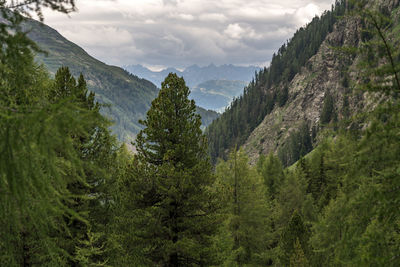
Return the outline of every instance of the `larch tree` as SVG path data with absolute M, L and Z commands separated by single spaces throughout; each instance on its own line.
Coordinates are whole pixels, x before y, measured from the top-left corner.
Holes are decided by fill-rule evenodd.
M 71 128 L 69 132 L 77 155 L 83 164 L 80 172 L 65 172 L 65 180 L 70 181 L 72 176 L 78 176 L 67 184 L 67 189 L 75 196 L 67 205 L 75 212 L 69 216 L 64 216 L 68 226 L 66 237 L 66 248 L 73 257 L 68 264 L 73 266 L 81 262 L 100 262 L 104 261 L 102 254 L 104 254 L 104 238 L 101 238 L 105 225 L 109 223 L 107 211 L 109 207 L 107 189 L 111 178 L 109 174 L 113 167 L 113 162 L 116 156 L 117 147 L 115 138 L 108 129 L 109 123 L 107 119 L 100 114 L 100 104 L 95 101 L 95 94 L 88 91 L 85 80 L 81 74 L 77 82 L 70 72 L 68 67 L 60 67 L 57 72 L 50 94 L 51 101 L 69 101 L 76 104 L 75 114 L 81 115 L 87 119 L 87 123 L 81 125 L 81 129 Z M 63 155 L 64 151 L 61 147 L 58 154 Z
M 221 257 L 223 266 L 241 266 L 254 265 L 263 266 L 269 261 L 268 257 L 265 253 L 268 246 L 268 241 L 271 224 L 271 219 L 269 215 L 270 207 L 267 201 L 270 199 L 261 177 L 255 168 L 249 167 L 247 155 L 240 149 L 239 151 L 233 151 L 227 161 L 220 161 L 216 168 L 217 181 L 216 186 L 219 190 L 223 200 L 224 208 L 222 213 L 225 220 L 224 227 L 217 241 L 217 247 L 226 247 L 227 253 Z

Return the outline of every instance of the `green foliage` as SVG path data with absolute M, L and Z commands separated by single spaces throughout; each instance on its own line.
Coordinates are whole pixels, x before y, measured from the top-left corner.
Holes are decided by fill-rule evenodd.
M 273 199 L 276 197 L 277 192 L 284 180 L 284 176 L 282 163 L 277 157 L 270 153 L 267 158 L 261 154 L 257 163 L 257 169 L 259 173 L 263 178 L 264 184 L 267 190 L 267 196 Z
M 309 266 L 309 263 L 306 257 L 305 256 L 302 248 L 298 238 L 297 237 L 294 247 L 294 252 L 291 257 L 290 260 L 290 265 L 288 266 L 299 267 L 304 267 Z
M 288 224 L 283 231 L 279 245 L 280 253 L 280 263 L 285 266 L 289 266 L 292 261 L 297 258 L 303 256 L 303 263 L 307 261 L 307 255 L 310 258 L 310 249 L 308 244 L 308 240 L 310 235 L 309 231 L 304 224 L 301 216 L 295 211 L 292 216 Z M 300 253 L 304 253 L 306 256 L 305 256 Z
M 2 90 L 0 101 L 0 173 L 0 266 L 40 266 L 91 265 L 105 261 L 100 252 L 104 252 L 104 240 L 100 241 L 99 225 L 93 211 L 105 207 L 101 187 L 106 181 L 106 175 L 115 142 L 107 130 L 108 124 L 107 120 L 99 114 L 99 106 L 94 103 L 94 93 L 88 93 L 84 79 L 80 77 L 77 84 L 66 68 L 60 70 L 55 81 L 51 80 L 46 70 L 34 63 L 33 51 L 39 51 L 36 45 L 22 31 L 21 24 L 23 17 L 17 13 L 4 9 L 4 3 L 0 3 L 3 18 L 8 23 L 0 23 L 0 83 Z M 36 5 L 35 10 L 40 15 L 41 7 L 50 5 L 52 9 L 65 12 L 64 4 L 73 4 L 73 1 L 16 1 L 13 10 L 22 12 Z
M 354 8 L 349 15 L 357 17 L 361 20 L 363 24 L 362 33 L 370 38 L 365 38 L 361 44 L 357 49 L 358 54 L 362 57 L 358 67 L 361 72 L 360 75 L 362 78 L 361 89 L 373 92 L 379 92 L 394 97 L 398 97 L 400 86 L 400 66 L 399 57 L 400 53 L 397 48 L 399 43 L 398 33 L 393 29 L 394 25 L 394 19 L 397 19 L 395 13 L 393 19 L 387 6 L 371 7 L 369 3 L 365 1 L 358 1 L 354 3 Z M 398 2 L 394 4 L 398 6 Z
M 74 197 L 73 201 L 67 204 L 70 208 L 74 210 L 79 217 L 75 216 L 66 216 L 65 220 L 68 226 L 68 230 L 66 235 L 70 242 L 67 246 L 68 252 L 72 255 L 77 256 L 77 259 L 72 259 L 70 264 L 76 264 L 81 261 L 83 256 L 93 258 L 85 258 L 85 261 L 101 264 L 105 259 L 100 256 L 104 253 L 105 240 L 100 238 L 104 230 L 104 226 L 109 222 L 100 216 L 107 215 L 108 206 L 104 201 L 107 194 L 105 190 L 104 186 L 109 184 L 111 178 L 108 173 L 113 166 L 113 161 L 115 157 L 116 145 L 115 138 L 110 134 L 108 129 L 109 123 L 100 113 L 100 105 L 94 101 L 95 97 L 94 93 L 88 91 L 86 87 L 86 83 L 82 75 L 78 78 L 78 83 L 70 73 L 68 67 L 62 67 L 57 72 L 55 76 L 55 80 L 50 92 L 50 96 L 51 101 L 56 102 L 63 100 L 70 100 L 77 104 L 78 108 L 75 112 L 87 112 L 92 115 L 84 127 L 84 134 L 76 132 L 71 128 L 69 133 L 73 139 L 74 145 L 79 157 L 83 162 L 83 172 L 80 180 L 67 184 L 67 187 Z M 90 246 L 89 251 L 85 246 Z M 95 253 L 91 256 L 89 252 Z
M 285 105 L 288 99 L 288 95 L 289 95 L 288 91 L 288 87 L 286 85 L 282 90 L 278 91 L 277 98 L 279 107 L 281 107 Z
M 88 117 L 83 118 L 83 114 L 74 114 L 75 104 L 68 102 L 49 103 L 47 99 L 50 81 L 46 72 L 41 68 L 34 64 L 31 49 L 36 47 L 20 30 L 19 25 L 22 17 L 16 14 L 2 10 L 3 16 L 10 22 L 0 24 L 0 38 L 1 42 L 0 65 L 2 95 L 0 101 L 0 171 L 0 188 L 1 192 L 0 209 L 0 264 L 6 266 L 16 266 L 45 263 L 54 265 L 65 264 L 67 256 L 53 234 L 66 226 L 62 221 L 62 216 L 76 214 L 64 204 L 71 200 L 72 196 L 67 187 L 67 183 L 76 181 L 76 177 L 65 179 L 63 174 L 67 172 L 81 173 L 81 163 L 74 149 L 72 140 L 68 135 L 70 127 L 78 132 L 83 132 L 82 126 Z M 63 158 L 59 156 L 60 149 L 66 152 Z
M 323 105 L 320 116 L 320 120 L 321 124 L 327 124 L 331 122 L 335 115 L 335 111 L 334 100 L 330 92 L 326 92 L 325 95 Z
M 131 247 L 132 251 L 139 251 L 145 265 L 181 266 L 208 265 L 214 261 L 214 255 L 211 245 L 212 238 L 216 231 L 216 208 L 215 197 L 210 188 L 214 180 L 206 149 L 207 144 L 200 128 L 201 123 L 199 115 L 195 114 L 196 107 L 194 101 L 188 100 L 189 90 L 183 79 L 174 74 L 169 74 L 163 83 L 158 97 L 154 100 L 145 120 L 141 122 L 146 127 L 138 135 L 136 141 L 137 154 L 132 165 L 132 193 L 131 200 L 128 204 L 132 203 L 132 226 L 135 228 L 132 233 Z
M 270 224 L 268 214 L 269 209 L 266 194 L 261 177 L 257 172 L 255 168 L 251 168 L 248 164 L 248 160 L 243 151 L 232 152 L 228 161 L 220 161 L 216 168 L 216 173 L 217 179 L 216 186 L 221 193 L 224 205 L 223 216 L 226 220 L 222 227 L 222 231 L 218 237 L 216 247 L 226 247 L 225 256 L 222 260 L 223 266 L 264 265 L 268 259 L 265 253 L 267 247 L 268 235 Z
M 201 122 L 194 103 L 188 99 L 189 91 L 183 79 L 171 74 L 166 78 L 143 123 L 146 128 L 139 133 L 136 144 L 138 153 L 132 156 L 124 146 L 120 149 L 108 130 L 109 123 L 99 112 L 100 104 L 96 103 L 94 93 L 89 93 L 82 74 L 77 81 L 66 67 L 60 68 L 52 80 L 44 69 L 34 63 L 32 50 L 38 49 L 18 27 L 22 17 L 5 12 L 9 24 L 0 24 L 0 83 L 2 90 L 0 103 L 0 266 L 9 266 L 226 266 L 399 266 L 400 236 L 399 192 L 400 186 L 400 104 L 397 94 L 400 88 L 396 80 L 399 57 L 393 48 L 399 39 L 392 33 L 394 25 L 385 9 L 368 6 L 360 11 L 355 4 L 350 11 L 365 17 L 364 25 L 368 31 L 360 45 L 360 64 L 364 66 L 360 86 L 381 99 L 365 118 L 364 127 L 339 129 L 338 133 L 328 131 L 315 150 L 303 157 L 312 147 L 312 135 L 307 122 L 290 135 L 285 151 L 279 152 L 284 164 L 274 155 L 261 156 L 256 166 L 251 167 L 243 150 L 234 151 L 227 161 L 219 161 L 214 175 L 208 158 L 206 140 L 200 128 Z M 270 112 L 280 93 L 269 91 L 265 106 Z M 219 148 L 221 154 L 228 143 L 221 135 L 218 142 L 227 142 Z M 370 62 L 378 51 L 384 59 Z M 262 80 L 267 83 L 266 77 L 256 73 L 256 82 Z M 284 170 L 282 166 L 294 163 L 300 157 L 299 163 Z M 291 77 L 290 68 L 284 68 L 284 77 Z M 239 111 L 235 110 L 235 118 L 241 120 Z M 278 56 L 284 58 L 287 52 L 283 51 Z M 233 122 L 229 127 L 236 129 Z
M 284 145 L 278 150 L 278 155 L 284 166 L 289 166 L 297 161 L 300 157 L 304 156 L 313 149 L 312 142 L 312 138 L 310 128 L 308 123 L 303 122 L 297 131 L 291 132 Z

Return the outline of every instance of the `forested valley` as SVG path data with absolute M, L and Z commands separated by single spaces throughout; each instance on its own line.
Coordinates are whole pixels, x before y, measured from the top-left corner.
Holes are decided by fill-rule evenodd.
M 254 80 L 223 114 L 203 132 L 194 101 L 188 98 L 190 92 L 183 79 L 172 72 L 167 76 L 141 124 L 143 128 L 135 138 L 135 154 L 116 138 L 110 130 L 111 123 L 100 111 L 104 105 L 97 102 L 94 93 L 89 91 L 84 75 L 74 77 L 67 66 L 59 68 L 54 77 L 34 59 L 37 53 L 45 53 L 27 35 L 21 27 L 24 17 L 35 12 L 43 20 L 43 8 L 50 8 L 55 12 L 69 13 L 75 11 L 75 2 L 71 0 L 0 1 L 0 266 L 400 266 L 400 4 L 398 0 L 338 1 L 331 9 L 302 28 L 274 56 L 271 65 L 256 74 Z M 325 92 L 317 123 L 305 121 L 284 140 L 277 149 L 252 157 L 243 146 L 251 133 L 267 115 L 287 106 L 294 98 L 290 83 L 303 70 L 309 68 L 309 59 L 316 55 L 325 39 L 341 20 L 356 21 L 359 39 L 355 44 L 328 47 L 341 55 L 340 62 L 353 62 L 342 68 L 339 82 L 344 93 L 339 101 L 334 91 Z

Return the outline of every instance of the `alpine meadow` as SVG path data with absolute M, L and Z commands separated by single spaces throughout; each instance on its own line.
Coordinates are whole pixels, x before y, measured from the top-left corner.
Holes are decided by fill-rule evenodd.
M 292 267 L 321 266 L 400 266 L 400 0 L 332 0 L 330 9 L 318 14 L 315 1 L 237 1 L 235 9 L 230 9 L 234 1 L 200 3 L 196 0 L 162 1 L 97 1 L 94 7 L 91 0 L 0 0 L 0 266 L 98 266 L 168 267 L 189 266 L 288 266 Z M 109 63 L 117 62 L 114 66 L 101 62 L 45 24 L 48 18 L 58 28 L 68 27 L 68 23 L 54 23 L 60 14 L 79 26 L 63 32 Z M 273 33 L 267 35 L 270 41 L 263 40 L 264 23 L 272 23 L 279 33 L 292 34 L 275 53 L 266 54 L 267 47 L 276 41 Z M 315 16 L 296 31 L 290 32 L 290 14 L 305 19 L 304 6 Z M 133 70 L 140 69 L 157 82 L 163 74 L 162 83 L 157 85 L 122 68 L 123 64 Z M 266 9 L 285 5 L 295 5 L 280 12 L 262 14 Z M 140 14 L 140 24 L 122 25 L 129 19 L 137 23 L 133 14 Z M 86 33 L 85 27 L 105 32 L 104 36 Z M 210 58 L 222 65 L 197 66 Z M 208 11 L 207 15 L 196 13 L 209 8 L 208 4 L 222 9 Z M 248 84 L 245 78 L 254 68 L 254 76 Z M 259 65 L 260 52 L 265 55 L 264 66 Z M 225 108 L 221 114 L 206 108 Z M 139 13 L 129 13 L 127 6 L 137 9 Z M 244 86 L 238 97 L 237 87 Z M 186 82 L 182 74 L 193 79 Z M 161 65 L 166 69 L 152 71 Z

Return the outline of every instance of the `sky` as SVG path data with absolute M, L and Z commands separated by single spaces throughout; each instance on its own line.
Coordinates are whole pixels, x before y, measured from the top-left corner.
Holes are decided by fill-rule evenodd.
M 59 31 L 63 36 L 85 49 L 89 54 L 106 63 L 121 66 L 136 64 L 141 64 L 155 70 L 170 67 L 183 68 L 195 64 L 203 66 L 213 63 L 217 65 L 225 64 L 267 66 L 271 59 L 272 55 L 284 42 L 290 38 L 299 27 L 303 26 L 315 16 L 330 8 L 334 0 L 76 0 L 78 11 L 68 15 L 45 11 L 45 23 Z

